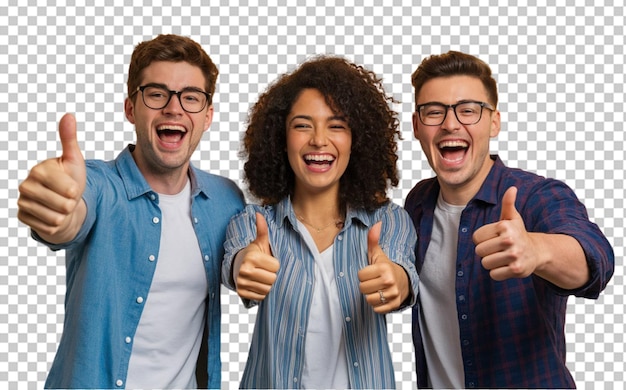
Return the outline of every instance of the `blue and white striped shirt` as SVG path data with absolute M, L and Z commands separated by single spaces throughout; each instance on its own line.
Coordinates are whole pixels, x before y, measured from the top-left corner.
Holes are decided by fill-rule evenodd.
M 273 256 L 279 260 L 280 266 L 275 283 L 266 298 L 261 303 L 243 300 L 247 308 L 259 304 L 248 360 L 241 381 L 242 388 L 297 388 L 301 386 L 301 376 L 303 372 L 305 336 L 309 321 L 326 319 L 308 318 L 314 282 L 314 259 L 297 227 L 297 221 L 289 198 L 285 198 L 275 206 L 248 205 L 242 213 L 232 219 L 227 231 L 225 247 L 226 252 L 222 269 L 222 281 L 229 288 L 234 290 L 232 275 L 232 263 L 236 254 L 256 238 L 256 212 L 263 214 L 268 224 L 270 244 Z M 367 236 L 369 228 L 382 219 L 380 246 L 391 260 L 401 265 L 407 272 L 411 289 L 408 305 L 403 307 L 411 306 L 417 301 L 418 277 L 414 264 L 415 258 L 414 250 L 417 237 L 413 224 L 408 214 L 399 206 L 390 202 L 372 212 L 348 209 L 344 226 L 335 239 L 333 249 L 333 259 L 337 284 L 344 323 L 343 327 L 351 388 L 395 388 L 394 372 L 387 337 L 386 317 L 376 313 L 359 290 L 358 271 L 368 265 L 367 248 Z

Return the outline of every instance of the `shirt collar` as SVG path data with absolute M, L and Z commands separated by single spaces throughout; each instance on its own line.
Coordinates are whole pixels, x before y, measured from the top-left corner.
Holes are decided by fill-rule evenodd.
M 488 175 L 485 179 L 478 192 L 474 197 L 473 200 L 478 200 L 495 205 L 499 203 L 499 190 L 498 192 L 499 183 L 501 182 L 506 171 L 506 167 L 497 154 L 494 154 L 489 157 L 494 161 L 494 163 Z
M 288 219 L 292 226 L 297 226 L 297 220 L 290 197 L 285 197 L 280 202 L 275 205 L 276 215 L 276 222 L 281 228 L 285 219 Z M 346 219 L 344 225 L 345 228 L 349 227 L 354 221 L 358 221 L 365 226 L 370 227 L 376 222 L 374 215 L 365 211 L 364 209 L 357 209 L 348 207 L 346 214 Z
M 136 145 L 130 144 L 117 156 L 115 164 L 125 188 L 127 196 L 129 200 L 139 197 L 145 194 L 154 192 L 137 166 L 135 161 L 131 154 Z M 209 199 L 209 190 L 207 182 L 199 181 L 196 172 L 196 168 L 190 164 L 189 174 L 191 187 L 191 194 L 193 198 L 202 192 Z

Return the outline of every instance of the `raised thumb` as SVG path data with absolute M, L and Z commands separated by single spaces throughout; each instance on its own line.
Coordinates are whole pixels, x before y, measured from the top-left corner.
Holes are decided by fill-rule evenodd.
M 375 264 L 378 251 L 379 247 L 379 242 L 382 224 L 383 222 L 379 221 L 373 225 L 371 229 L 369 230 L 367 239 L 368 243 L 368 258 L 370 264 Z
M 261 213 L 256 212 L 256 220 L 257 236 L 254 241 L 265 254 L 271 254 L 271 251 L 269 243 L 269 235 L 268 226 L 266 221 L 264 217 Z
M 502 200 L 502 204 L 500 220 L 509 220 L 516 219 L 519 215 L 515 207 L 515 203 L 517 192 L 517 188 L 513 186 L 508 188 L 503 196 Z
M 72 114 L 65 114 L 61 119 L 59 123 L 59 135 L 62 147 L 62 156 L 61 158 L 64 163 L 83 163 L 84 161 L 77 139 L 76 120 Z

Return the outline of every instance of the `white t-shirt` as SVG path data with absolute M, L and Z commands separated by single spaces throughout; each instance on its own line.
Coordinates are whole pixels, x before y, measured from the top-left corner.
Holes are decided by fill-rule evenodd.
M 208 284 L 200 250 L 191 219 L 191 209 L 190 185 L 189 180 L 183 191 L 176 195 L 167 195 L 159 194 L 159 204 L 162 214 L 161 244 L 154 276 L 133 343 L 126 384 L 126 388 L 197 388 L 195 370 L 204 328 L 205 299 L 208 292 Z
M 465 384 L 456 303 L 456 262 L 458 239 L 458 230 L 460 222 L 461 214 L 465 207 L 452 205 L 445 202 L 440 193 L 434 213 L 434 219 L 432 235 L 425 257 L 424 263 L 420 273 L 419 290 L 421 306 L 419 321 L 428 369 L 429 382 L 433 388 L 464 388 Z
M 303 388 L 324 389 L 345 389 L 350 388 L 343 332 L 343 320 L 336 281 L 333 260 L 333 245 L 320 253 L 313 239 L 304 225 L 298 220 L 298 227 L 315 260 L 315 277 L 312 301 L 305 338 L 305 351 L 303 372 L 301 380 Z

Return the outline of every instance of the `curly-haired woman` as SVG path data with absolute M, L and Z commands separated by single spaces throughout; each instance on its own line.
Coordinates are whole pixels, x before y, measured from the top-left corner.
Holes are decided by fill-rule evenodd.
M 306 61 L 293 71 L 282 76 L 265 91 L 251 110 L 243 142 L 244 172 L 250 193 L 260 201 L 260 205 L 250 205 L 230 223 L 227 233 L 226 252 L 222 272 L 222 281 L 240 295 L 247 307 L 258 305 L 255 328 L 241 386 L 248 388 L 394 388 L 395 380 L 387 336 L 385 313 L 414 305 L 417 293 L 418 277 L 414 264 L 415 230 L 407 213 L 387 198 L 388 187 L 398 185 L 397 156 L 398 120 L 379 78 L 373 72 L 337 56 L 318 56 Z

